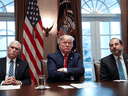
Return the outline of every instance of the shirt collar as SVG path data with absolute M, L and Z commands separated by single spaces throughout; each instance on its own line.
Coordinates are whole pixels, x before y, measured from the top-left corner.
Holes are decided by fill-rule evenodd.
M 113 55 L 116 61 L 118 58 L 118 57 L 114 55 Z M 120 59 L 124 58 L 123 57 L 122 53 L 120 56 Z
M 64 57 L 65 54 L 61 52 Z M 67 56 L 69 55 L 68 53 Z
M 7 55 L 7 63 L 9 64 L 11 60 L 10 57 L 9 59 Z M 14 61 L 14 64 L 16 62 L 16 58 L 12 60 Z

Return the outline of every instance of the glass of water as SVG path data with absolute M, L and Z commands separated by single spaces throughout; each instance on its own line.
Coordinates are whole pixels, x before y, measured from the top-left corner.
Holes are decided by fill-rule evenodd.
M 38 82 L 39 85 L 39 89 L 45 89 L 45 75 L 39 75 L 39 84 Z

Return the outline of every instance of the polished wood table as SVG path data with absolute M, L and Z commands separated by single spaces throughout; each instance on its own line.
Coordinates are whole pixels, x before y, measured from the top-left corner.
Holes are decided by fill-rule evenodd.
M 0 96 L 128 96 L 128 84 L 125 82 L 92 82 L 93 84 L 97 86 L 97 87 L 86 88 L 82 88 L 78 89 L 77 88 L 71 89 L 64 89 L 57 86 L 60 85 L 70 85 L 70 83 L 58 83 L 52 84 L 48 84 L 46 85 L 51 87 L 51 88 L 44 90 L 36 90 L 35 87 L 36 87 L 35 85 L 31 85 L 21 86 L 21 88 L 20 89 L 12 90 L 1 90 L 0 92 Z

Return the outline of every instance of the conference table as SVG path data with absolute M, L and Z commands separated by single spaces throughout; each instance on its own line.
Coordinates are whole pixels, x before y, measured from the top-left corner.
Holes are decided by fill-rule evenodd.
M 46 86 L 52 87 L 45 90 L 38 90 L 34 88 L 38 86 L 36 85 L 27 85 L 21 86 L 21 88 L 20 89 L 6 90 L 0 90 L 0 96 L 128 96 L 128 83 L 126 82 L 88 82 L 90 83 L 97 86 L 97 87 L 75 88 L 74 86 L 74 89 L 64 89 L 60 87 L 57 86 L 63 85 L 67 85 L 67 86 L 71 84 L 73 82 L 68 83 L 64 82 L 65 83 L 58 83 L 50 84 L 46 84 Z M 79 84 L 79 82 L 75 82 L 74 84 Z M 87 82 L 82 82 L 85 83 L 89 83 Z

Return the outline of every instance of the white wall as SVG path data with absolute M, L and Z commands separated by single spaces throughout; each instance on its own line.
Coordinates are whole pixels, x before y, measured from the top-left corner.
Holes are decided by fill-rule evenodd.
M 48 37 L 45 36 L 45 33 L 43 37 L 44 43 L 44 60 L 48 59 L 46 58 L 49 53 L 52 53 L 56 51 L 57 39 L 57 0 L 37 0 L 40 11 L 40 14 L 42 19 L 48 17 L 49 17 L 53 20 L 54 24 L 54 25 L 51 31 L 50 32 Z

